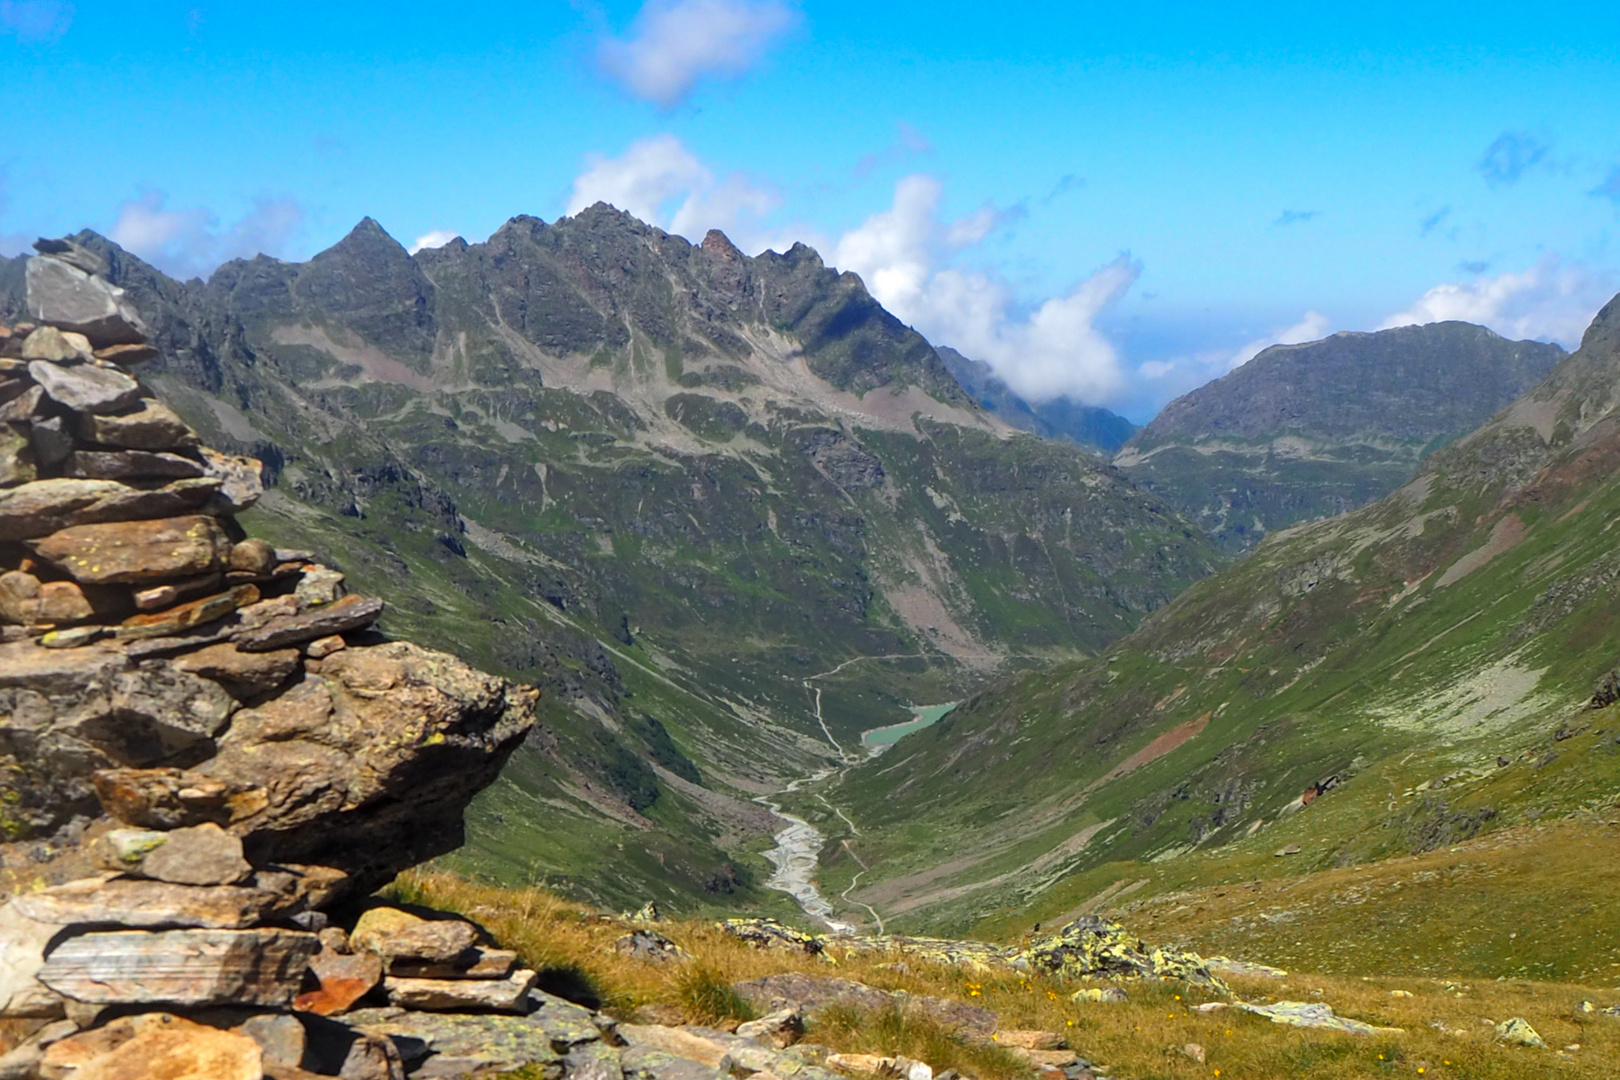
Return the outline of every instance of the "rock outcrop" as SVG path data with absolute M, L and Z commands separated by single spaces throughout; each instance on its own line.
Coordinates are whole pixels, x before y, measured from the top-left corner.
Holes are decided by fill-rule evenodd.
M 404 1077 L 406 1061 L 395 1038 L 337 1019 L 355 1008 L 530 1017 L 544 1010 L 534 973 L 461 918 L 381 907 L 363 898 L 402 870 L 460 845 L 465 804 L 492 779 L 532 724 L 535 692 L 374 630 L 383 602 L 345 592 L 341 572 L 247 535 L 234 517 L 260 496 L 259 462 L 214 452 L 152 395 L 127 365 L 154 356 L 138 312 L 98 275 L 95 255 L 66 241 L 44 242 L 28 267 L 30 322 L 0 329 L 0 898 L 0 1019 L 23 1022 L 33 1035 L 0 1059 L 0 1077 Z M 415 1065 L 441 1056 L 424 1044 L 413 1049 Z

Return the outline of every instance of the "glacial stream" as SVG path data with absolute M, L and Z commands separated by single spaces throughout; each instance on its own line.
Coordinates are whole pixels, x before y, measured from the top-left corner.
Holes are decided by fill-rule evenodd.
M 783 812 L 779 804 L 771 801 L 771 796 L 760 796 L 753 799 L 788 824 L 774 836 L 776 844 L 764 854 L 776 870 L 765 883 L 766 887 L 789 894 L 810 917 L 820 922 L 836 933 L 851 933 L 854 928 L 833 918 L 834 909 L 813 882 L 826 837 L 817 828 L 797 816 Z M 954 708 L 956 703 L 941 706 L 913 707 L 916 719 L 903 724 L 871 729 L 862 733 L 862 743 L 870 756 L 881 752 L 904 735 L 932 724 Z M 822 780 L 837 770 L 828 770 L 791 782 L 780 794 L 791 792 L 804 785 Z

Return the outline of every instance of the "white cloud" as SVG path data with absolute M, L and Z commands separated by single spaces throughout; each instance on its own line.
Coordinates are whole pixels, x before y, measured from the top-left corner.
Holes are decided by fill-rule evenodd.
M 223 229 L 214 213 L 204 208 L 168 209 L 162 192 L 151 190 L 122 204 L 109 235 L 116 243 L 170 274 L 181 277 L 205 276 L 229 259 L 263 254 L 278 255 L 304 220 L 303 210 L 292 198 L 259 198 L 250 212 Z
M 669 109 L 682 102 L 699 80 L 709 76 L 740 77 L 747 72 L 777 39 L 798 23 L 797 10 L 777 0 L 648 0 L 637 16 L 628 39 L 612 38 L 601 42 L 599 56 L 603 68 L 635 96 Z
M 48 44 L 61 38 L 70 27 L 75 11 L 74 5 L 56 0 L 0 0 L 0 33 L 14 35 L 21 44 Z
M 418 237 L 408 248 L 409 253 L 413 255 L 424 249 L 439 248 L 460 237 L 460 234 L 452 230 L 432 230 Z
M 1595 314 L 1614 292 L 1614 283 L 1608 275 L 1602 275 L 1577 262 L 1563 260 L 1550 252 L 1522 273 L 1506 272 L 1493 277 L 1481 276 L 1469 282 L 1440 284 L 1426 291 L 1411 307 L 1385 320 L 1379 329 L 1452 320 L 1480 323 L 1509 338 L 1553 340 L 1573 349 Z
M 756 252 L 763 249 L 762 235 L 763 219 L 780 204 L 776 193 L 736 173 L 718 178 L 672 134 L 662 134 L 635 141 L 619 157 L 590 156 L 586 168 L 576 180 L 565 212 L 572 215 L 600 200 L 696 242 L 710 229 L 725 230 L 743 251 Z
M 1313 310 L 1307 312 L 1298 323 L 1249 342 L 1227 360 L 1227 370 L 1232 370 L 1243 365 L 1267 348 L 1280 344 L 1292 345 L 1317 340 L 1325 336 L 1330 325 L 1327 317 Z
M 1123 387 L 1124 377 L 1115 348 L 1095 326 L 1096 319 L 1140 276 L 1140 264 L 1123 254 L 1058 296 L 1024 314 L 1005 283 L 989 274 L 949 265 L 954 255 L 985 240 L 1009 215 L 988 207 L 951 222 L 940 215 L 941 184 L 933 177 L 919 174 L 903 178 L 896 186 L 893 204 L 837 240 L 831 261 L 840 268 L 859 273 L 876 299 L 935 343 L 946 344 L 987 363 L 1017 393 L 1033 402 L 1066 395 L 1088 402 L 1107 401 Z

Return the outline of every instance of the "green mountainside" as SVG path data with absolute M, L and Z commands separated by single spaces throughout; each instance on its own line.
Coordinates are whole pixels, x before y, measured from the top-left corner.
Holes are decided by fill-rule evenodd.
M 1195 520 L 1228 551 L 1239 553 L 1273 530 L 1351 510 L 1384 496 L 1410 479 L 1425 455 L 1474 429 L 1542 379 L 1566 354 L 1558 345 L 1505 339 L 1483 327 L 1458 321 L 1364 333 L 1341 333 L 1307 344 L 1272 346 L 1236 370 L 1173 401 L 1127 443 L 1114 460 L 1129 475 Z
M 1138 429 L 1131 421 L 1103 407 L 1083 404 L 1064 397 L 1032 404 L 1012 391 L 985 362 L 968 358 L 953 348 L 941 346 L 935 350 L 959 385 L 985 409 L 1013 427 L 1051 439 L 1062 439 L 1098 453 L 1110 455 L 1119 450 Z
M 856 276 L 830 269 L 806 246 L 747 259 L 717 231 L 696 246 L 601 205 L 552 224 L 516 217 L 483 244 L 454 243 L 413 257 L 372 220 L 302 265 L 262 257 L 225 264 L 207 281 L 175 282 L 93 232 L 80 234 L 146 316 L 166 357 L 141 375 L 215 446 L 263 459 L 268 487 L 248 527 L 279 544 L 313 549 L 361 589 L 390 601 L 383 628 L 544 689 L 541 721 L 502 777 L 473 807 L 460 868 L 506 881 L 544 880 L 601 904 L 789 908 L 785 897 L 763 890 L 761 850 L 779 823 L 750 799 L 839 762 L 862 730 L 906 719 L 905 705 L 954 701 L 998 672 L 1099 651 L 1221 561 L 1196 528 L 1100 460 L 1010 429 L 964 394 L 929 343 L 881 309 Z M 0 264 L 0 316 L 20 316 L 23 259 Z
M 1244 560 L 1198 583 L 1101 656 L 1018 677 L 976 694 L 934 726 L 909 736 L 820 790 L 857 828 L 807 802 L 802 811 L 829 834 L 821 890 L 834 897 L 853 882 L 846 918 L 857 922 L 870 906 L 894 928 L 1013 930 L 1124 897 L 1318 870 L 1447 847 L 1481 832 L 1533 821 L 1612 814 L 1620 779 L 1617 707 L 1587 708 L 1596 681 L 1620 661 L 1620 390 L 1620 297 L 1598 314 L 1578 351 L 1479 430 L 1426 458 L 1414 479 L 1380 501 L 1340 517 L 1271 534 Z M 1620 697 L 1613 676 L 1597 703 Z

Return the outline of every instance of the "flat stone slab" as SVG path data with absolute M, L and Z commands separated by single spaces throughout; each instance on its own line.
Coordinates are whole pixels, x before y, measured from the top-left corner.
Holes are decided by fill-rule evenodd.
M 94 1005 L 116 1003 L 287 1007 L 296 995 L 319 944 L 316 935 L 298 931 L 259 929 L 255 930 L 197 930 L 93 932 L 67 939 L 50 954 L 39 974 L 40 982 L 65 996 Z
M 94 348 L 145 342 L 148 328 L 122 289 L 56 258 L 30 257 L 26 267 L 27 304 L 30 313 L 37 321 L 52 324 L 61 329 L 83 334 Z
M 191 513 L 206 504 L 220 488 L 220 481 L 211 477 L 181 479 L 156 489 L 135 488 L 116 481 L 61 477 L 39 480 L 0 490 L 0 540 L 35 540 L 70 527 L 107 522 L 129 522 Z
M 81 583 L 132 584 L 199 576 L 222 568 L 232 545 L 218 521 L 204 514 L 179 517 L 72 526 L 52 533 L 34 542 L 34 551 L 42 558 L 66 571 Z M 83 481 L 79 483 L 108 483 L 100 481 Z
M 198 886 L 129 878 L 90 878 L 39 891 L 19 894 L 12 901 L 20 913 L 38 922 L 64 926 L 119 926 L 135 928 L 194 928 L 232 930 L 248 928 L 263 920 L 283 902 L 276 892 L 232 885 Z
M 328 636 L 360 629 L 375 621 L 384 608 L 383 600 L 355 595 L 294 615 L 272 619 L 261 628 L 241 634 L 234 639 L 238 647 L 248 652 L 267 652 Z
M 423 979 L 388 976 L 383 981 L 390 1003 L 409 1009 L 436 1011 L 482 1011 L 512 1013 L 526 1013 L 528 1006 L 528 994 L 538 976 L 534 970 L 518 969 L 503 979 L 476 980 L 462 979 Z
M 133 405 L 141 399 L 141 388 L 136 381 L 117 369 L 85 364 L 64 365 L 45 360 L 34 360 L 29 365 L 29 374 L 52 399 L 72 410 L 84 413 L 113 413 Z
M 432 1054 L 411 1073 L 412 1077 L 457 1078 L 511 1071 L 526 1065 L 554 1065 L 600 1040 L 602 1035 L 589 1010 L 535 991 L 530 1002 L 539 1006 L 527 1016 L 408 1012 L 399 1008 L 358 1010 L 343 1019 L 360 1030 L 401 1039 L 419 1040 L 427 1044 Z

